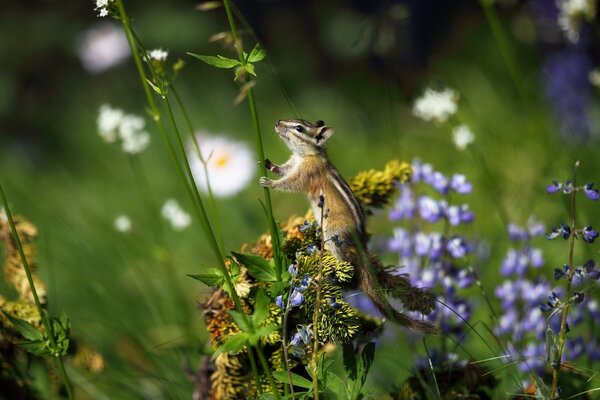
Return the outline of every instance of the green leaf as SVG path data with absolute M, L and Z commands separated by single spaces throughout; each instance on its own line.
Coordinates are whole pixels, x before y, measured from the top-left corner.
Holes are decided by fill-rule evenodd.
M 259 43 L 257 43 L 251 52 L 248 58 L 247 59 L 248 62 L 256 62 L 260 61 L 264 59 L 266 55 L 266 52 Z
M 310 389 L 313 387 L 313 383 L 309 380 L 297 374 L 292 372 L 291 375 L 291 379 L 294 386 L 302 387 L 303 388 Z M 273 371 L 272 373 L 274 378 L 279 381 L 285 383 L 289 383 L 288 371 Z
M 256 345 L 262 337 L 264 337 L 279 329 L 279 326 L 274 324 L 269 324 L 271 325 L 266 325 L 258 328 L 255 332 L 250 335 L 249 336 L 248 340 L 251 345 Z
M 357 366 L 356 353 L 353 343 L 348 343 L 343 345 L 343 362 L 344 368 L 348 376 L 351 380 L 355 380 L 357 376 Z
M 252 326 L 248 316 L 240 312 L 233 310 L 229 310 L 228 312 L 232 317 L 235 323 L 239 328 L 241 330 L 245 332 L 247 332 L 251 331 Z
M 187 276 L 200 281 L 210 287 L 220 287 L 224 283 L 224 279 L 219 271 L 215 270 L 209 274 L 187 274 Z
M 15 317 L 8 313 L 4 311 L 2 311 L 6 318 L 10 320 L 16 330 L 26 339 L 30 341 L 34 341 L 43 340 L 43 336 L 41 332 L 34 326 L 28 322 L 19 318 Z
M 154 91 L 162 97 L 164 98 L 166 95 L 166 91 L 162 89 L 153 83 L 151 80 L 147 79 L 146 78 L 146 82 L 151 86 Z
M 276 277 L 273 266 L 269 262 L 263 258 L 259 256 L 251 254 L 244 254 L 233 252 L 232 253 L 237 260 L 248 268 L 248 273 L 253 277 L 261 281 L 270 282 L 276 281 Z
M 227 341 L 222 344 L 215 352 L 212 356 L 212 360 L 216 359 L 216 357 L 222 353 L 236 352 L 240 350 L 245 346 L 248 339 L 248 334 L 243 332 L 238 334 L 230 335 L 227 340 Z
M 290 278 L 286 279 L 284 275 L 282 275 L 282 281 L 280 282 L 274 282 L 267 290 L 270 296 L 274 298 L 275 297 L 286 292 L 289 286 L 289 282 Z
M 18 344 L 27 351 L 38 356 L 49 356 L 53 354 L 50 350 L 49 344 L 47 341 L 39 340 L 38 341 L 24 342 Z
M 252 316 L 252 320 L 254 324 L 254 326 L 258 326 L 265 320 L 269 313 L 269 304 L 271 300 L 263 289 L 259 289 L 256 294 L 255 301 L 254 312 Z
M 367 375 L 373 363 L 375 355 L 375 342 L 369 342 L 364 348 L 361 353 L 362 363 L 361 367 L 359 371 L 359 375 L 361 376 L 361 381 L 363 384 L 366 380 Z
M 246 73 L 246 67 L 244 66 L 240 66 L 236 68 L 235 72 L 234 81 L 236 81 Z
M 247 63 L 245 67 L 247 72 L 252 75 L 256 77 L 257 76 L 255 72 L 255 68 L 254 64 L 250 63 Z
M 201 55 L 193 53 L 188 52 L 187 54 L 200 60 L 212 66 L 219 68 L 227 69 L 232 68 L 241 64 L 242 63 L 238 60 L 224 57 L 219 55 L 215 57 L 216 56 Z

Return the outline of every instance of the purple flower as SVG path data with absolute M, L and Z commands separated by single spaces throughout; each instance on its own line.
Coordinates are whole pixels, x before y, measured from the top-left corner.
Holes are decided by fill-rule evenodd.
M 430 234 L 430 241 L 429 256 L 432 261 L 439 260 L 442 254 L 444 248 L 445 238 L 439 233 L 435 232 Z
M 462 223 L 468 223 L 472 222 L 474 218 L 474 214 L 470 211 L 468 205 L 464 204 L 460 206 L 450 206 L 446 208 L 445 213 L 450 225 L 455 226 L 459 225 Z
M 557 182 L 558 181 L 553 180 L 551 185 L 547 185 L 546 190 L 547 193 L 550 194 L 554 194 L 558 192 L 562 187 L 562 184 Z
M 447 249 L 451 256 L 455 258 L 464 258 L 469 251 L 469 247 L 465 240 L 461 237 L 455 236 L 448 241 L 447 245 Z
M 430 183 L 432 187 L 444 195 L 448 193 L 449 187 L 449 182 L 447 177 L 440 172 L 435 171 L 432 176 Z
M 583 228 L 581 232 L 583 237 L 583 240 L 588 243 L 593 243 L 595 239 L 599 236 L 598 232 L 592 229 L 592 226 L 587 226 Z
M 401 220 L 410 219 L 414 218 L 415 212 L 415 202 L 413 196 L 410 186 L 406 185 L 402 185 L 400 189 L 400 195 L 398 199 L 395 204 L 395 206 L 390 212 L 389 216 L 392 221 L 396 221 Z
M 586 141 L 590 134 L 590 125 L 589 112 L 591 108 L 592 90 L 587 77 L 592 67 L 592 63 L 583 46 L 571 46 L 556 52 L 548 58 L 544 65 L 542 73 L 542 81 L 545 88 L 545 93 L 560 131 L 563 138 L 571 142 L 580 143 Z
M 313 227 L 313 223 L 309 223 L 309 222 L 305 220 L 302 225 L 299 225 L 298 228 L 301 232 L 304 232 Z
M 303 302 L 304 301 L 304 297 L 301 293 L 301 292 L 295 289 L 294 289 L 291 294 L 289 300 L 289 302 L 292 307 L 296 307 L 300 306 Z
M 514 273 L 518 276 L 522 276 L 525 272 L 527 267 L 528 260 L 526 256 L 522 253 L 514 249 L 509 249 L 507 254 L 502 263 L 501 272 L 505 277 Z
M 341 307 L 341 303 L 338 303 L 336 300 L 336 296 L 331 296 L 329 299 L 329 303 L 332 308 L 334 309 L 338 309 Z
M 422 182 L 427 182 L 425 183 L 431 182 L 432 177 L 433 173 L 433 167 L 429 164 L 421 164 L 419 159 L 414 159 L 412 163 L 413 174 L 412 181 L 413 183 Z
M 428 222 L 433 223 L 437 222 L 442 216 L 442 209 L 439 203 L 433 199 L 427 196 L 421 196 L 418 200 L 418 207 L 419 213 L 421 217 Z
M 585 185 L 584 184 L 583 189 L 585 194 L 589 199 L 593 201 L 597 201 L 600 197 L 599 192 L 598 190 L 593 188 L 594 183 L 589 183 Z
M 543 266 L 544 265 L 544 261 L 543 254 L 541 250 L 537 248 L 533 248 L 529 249 L 527 257 L 531 266 L 535 268 L 539 268 Z
M 561 225 L 557 228 L 552 227 L 551 229 L 551 233 L 546 234 L 546 239 L 551 240 L 555 239 L 560 236 L 564 239 L 568 239 L 571 233 L 571 230 L 569 226 L 565 224 L 559 224 Z
M 289 273 L 293 276 L 296 276 L 298 273 L 298 267 L 293 264 L 290 264 L 288 268 Z
M 564 185 L 562 190 L 564 194 L 569 194 L 573 192 L 574 188 L 572 182 L 569 180 L 567 180 L 565 185 Z
M 275 302 L 278 307 L 282 309 L 284 308 L 283 299 L 282 300 L 282 295 L 280 295 L 275 298 Z
M 399 253 L 403 257 L 407 257 L 411 255 L 412 251 L 412 239 L 410 236 L 408 231 L 402 228 L 394 228 L 393 238 L 388 241 L 388 246 L 389 250 L 395 252 Z
M 508 232 L 510 240 L 515 241 L 521 241 L 527 239 L 527 232 L 522 228 L 512 223 L 511 222 L 508 226 Z
M 520 290 L 520 286 L 519 282 L 514 282 L 509 280 L 505 280 L 502 284 L 495 289 L 495 294 L 501 301 L 503 308 L 507 309 L 513 306 L 515 303 Z
M 544 234 L 546 229 L 544 223 L 538 221 L 534 218 L 530 218 L 528 222 L 528 227 L 529 235 L 533 237 L 538 236 L 540 236 Z
M 312 279 L 309 274 L 305 274 L 300 283 L 295 289 L 296 290 L 299 292 L 302 292 L 306 290 L 310 284 Z
M 311 255 L 313 255 L 319 250 L 317 246 L 313 244 L 309 244 L 306 249 L 307 252 Z
M 472 183 L 468 182 L 465 176 L 461 174 L 455 174 L 451 177 L 450 184 L 450 188 L 460 194 L 468 194 L 472 192 Z

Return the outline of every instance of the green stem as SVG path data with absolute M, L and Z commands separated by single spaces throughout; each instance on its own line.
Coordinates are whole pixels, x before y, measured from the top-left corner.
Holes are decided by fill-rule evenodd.
M 221 248 L 225 249 L 223 234 L 219 221 L 220 221 L 218 209 L 210 181 L 207 162 L 203 156 L 196 138 L 191 120 L 181 99 L 172 82 L 169 87 L 171 92 L 175 98 L 177 104 L 183 115 L 187 125 L 189 134 L 189 138 L 193 145 L 199 159 L 202 165 L 207 186 L 207 189 L 210 206 L 212 217 L 212 221 L 214 222 L 216 234 Z
M 265 187 L 263 190 L 270 232 L 273 245 L 273 251 L 275 263 L 276 277 L 278 282 L 281 282 L 282 268 L 282 258 L 279 240 L 277 233 L 277 229 L 275 221 L 273 217 L 272 204 L 269 189 Z M 266 176 L 267 172 L 265 162 L 264 150 L 254 95 L 253 88 L 248 89 L 248 100 L 253 126 L 257 141 L 256 147 L 259 154 L 260 167 L 262 176 Z M 238 39 L 237 30 L 231 7 L 230 0 L 224 0 L 224 4 L 234 43 L 240 62 L 245 65 L 246 61 L 243 55 L 243 50 L 241 44 Z
M 488 0 L 480 0 L 480 2 L 486 18 L 499 49 L 504 62 L 508 70 L 514 85 L 519 95 L 524 103 L 527 104 L 525 91 L 523 84 L 523 78 L 517 61 L 506 34 L 502 26 L 494 7 L 495 2 Z
M 272 375 L 270 366 L 269 366 L 263 351 L 259 348 L 256 348 L 257 352 L 261 365 L 265 372 L 270 385 L 277 400 L 281 398 L 279 392 Z
M 552 383 L 550 398 L 550 400 L 554 400 L 556 396 L 564 346 L 566 341 L 566 334 L 567 318 L 570 307 L 570 303 L 572 283 L 575 271 L 573 262 L 574 250 L 574 245 L 576 237 L 576 198 L 577 188 L 576 174 L 578 162 L 575 165 L 575 169 L 572 183 L 573 187 L 571 194 L 571 212 L 572 216 L 571 227 L 571 233 L 569 239 L 569 254 L 568 258 L 569 272 L 567 278 L 566 291 L 564 299 L 558 342 L 558 349 L 556 362 L 556 366 L 553 366 Z
M 318 352 L 319 348 L 318 335 L 318 327 L 321 296 L 321 285 L 324 253 L 325 249 L 325 241 L 323 225 L 325 210 L 324 200 L 321 205 L 320 228 L 321 243 L 319 269 L 315 280 L 317 285 L 316 292 L 315 307 L 313 317 L 313 335 L 314 341 L 312 361 L 313 365 L 313 397 L 315 400 L 319 400 L 318 375 Z
M 33 279 L 31 270 L 23 249 L 22 243 L 19 236 L 2 186 L 0 184 L 0 193 L 1 199 L 13 237 L 30 287 L 35 304 L 45 329 L 46 335 L 50 342 L 50 346 L 59 366 L 59 370 L 63 380 L 69 399 L 74 399 L 70 382 L 63 363 L 62 357 L 57 355 L 57 346 L 53 331 L 49 320 L 41 304 Z
M 252 371 L 253 371 L 253 375 L 255 383 L 258 393 L 263 393 L 262 385 L 260 381 L 260 377 L 258 373 L 258 369 L 255 358 L 253 353 L 255 349 L 254 347 L 248 347 L 248 353 Z
M 218 266 L 224 278 L 230 294 L 236 308 L 251 325 L 251 322 L 243 311 L 242 305 L 239 297 L 236 292 L 229 272 L 225 264 L 224 259 L 216 240 L 200 197 L 196 196 L 197 190 L 193 184 L 193 179 L 191 182 L 187 180 L 180 164 L 173 146 L 167 134 L 161 118 L 160 112 L 153 97 L 140 56 L 137 49 L 135 36 L 131 27 L 130 22 L 124 7 L 122 0 L 117 0 L 120 19 L 123 25 L 132 54 L 146 97 L 147 101 L 152 117 L 155 122 L 178 176 L 195 206 L 196 216 L 200 221 L 200 224 L 204 230 L 214 255 L 218 261 Z M 258 370 L 253 367 L 253 373 L 258 376 Z M 248 354 L 251 360 L 253 357 L 252 353 Z M 255 362 L 250 362 L 255 367 Z M 189 165 L 186 165 L 189 171 Z

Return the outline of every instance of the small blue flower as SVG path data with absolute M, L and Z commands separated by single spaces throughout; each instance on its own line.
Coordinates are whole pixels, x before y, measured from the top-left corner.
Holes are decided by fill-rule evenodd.
M 288 268 L 289 273 L 293 276 L 296 276 L 298 273 L 298 267 L 296 265 L 292 264 L 290 264 Z
M 555 268 L 554 271 L 554 279 L 557 280 L 562 279 L 560 278 L 566 277 L 566 274 L 564 270 L 557 268 Z
M 455 174 L 451 177 L 450 186 L 454 191 L 460 194 L 468 194 L 472 192 L 472 184 L 468 181 L 464 175 L 460 174 Z
M 456 236 L 448 241 L 447 245 L 447 249 L 451 256 L 455 258 L 464 258 L 469 251 L 469 247 L 463 238 Z
M 415 214 L 415 209 L 416 207 L 411 188 L 407 185 L 402 185 L 400 189 L 400 195 L 397 200 L 394 207 L 389 214 L 389 218 L 393 221 L 404 220 L 413 218 Z
M 313 244 L 309 244 L 306 249 L 306 251 L 311 255 L 313 255 L 320 250 L 318 248 L 317 246 Z
M 295 289 L 294 289 L 291 294 L 289 300 L 289 302 L 292 307 L 296 307 L 300 306 L 303 302 L 304 301 L 304 297 L 301 293 L 301 292 Z
M 555 239 L 560 236 L 564 239 L 568 239 L 571 233 L 571 230 L 569 226 L 565 224 L 559 224 L 561 225 L 557 228 L 552 227 L 551 229 L 551 233 L 546 234 L 546 239 L 551 240 Z
M 527 232 L 522 228 L 516 225 L 517 224 L 510 223 L 508 226 L 508 232 L 510 240 L 515 242 L 522 241 L 526 239 L 527 239 Z
M 278 295 L 280 296 L 276 296 L 275 301 L 276 305 L 280 308 L 283 309 L 284 307 L 282 296 L 283 295 Z
M 442 217 L 442 213 L 443 209 L 438 202 L 431 198 L 427 196 L 423 196 L 418 199 L 418 208 L 420 216 L 425 220 L 430 223 L 434 223 L 438 221 Z
M 592 226 L 587 226 L 583 228 L 581 232 L 582 232 L 583 240 L 588 243 L 593 243 L 594 241 L 600 234 L 596 231 L 592 229 Z
M 301 281 L 299 285 L 295 287 L 295 290 L 302 292 L 306 290 L 309 286 L 311 282 L 312 278 L 307 274 L 305 274 Z
M 597 201 L 600 197 L 599 192 L 598 190 L 593 188 L 594 183 L 589 183 L 585 185 L 584 184 L 583 189 L 585 194 L 589 199 L 593 201 Z
M 332 308 L 335 309 L 339 309 L 341 306 L 341 304 L 336 301 L 336 296 L 331 296 L 329 299 L 329 303 Z
M 330 238 L 330 240 L 334 243 L 336 247 L 341 247 L 343 245 L 344 241 L 339 238 L 339 235 L 335 235 Z
M 554 180 L 553 180 L 551 185 L 547 185 L 546 190 L 547 193 L 550 194 L 554 194 L 558 192 L 562 187 L 563 185 Z
M 448 193 L 449 187 L 449 183 L 448 178 L 441 173 L 439 172 L 434 172 L 431 178 L 431 181 L 429 182 L 433 188 L 437 190 L 442 194 L 444 195 Z
M 313 227 L 313 223 L 309 222 L 306 219 L 301 226 L 300 224 L 298 227 L 298 229 L 302 232 L 304 232 L 308 230 Z
M 562 190 L 564 194 L 569 194 L 573 192 L 574 188 L 571 181 L 569 180 L 567 180 L 565 185 L 564 185 Z
M 546 303 L 549 307 L 554 308 L 557 304 L 560 301 L 556 292 L 552 291 L 547 297 L 547 303 Z

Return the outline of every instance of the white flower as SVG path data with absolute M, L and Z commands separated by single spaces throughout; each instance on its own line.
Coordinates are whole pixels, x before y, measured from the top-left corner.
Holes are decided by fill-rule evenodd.
M 560 27 L 565 33 L 569 41 L 573 43 L 578 43 L 581 26 L 585 21 L 592 21 L 596 13 L 596 7 L 595 0 L 557 0 L 556 4 L 559 10 L 558 19 L 558 23 Z
M 150 142 L 150 134 L 144 130 L 146 122 L 142 117 L 130 114 L 126 114 L 121 110 L 106 104 L 100 107 L 97 123 L 100 136 L 110 143 L 120 140 L 123 151 L 132 154 L 136 154 L 141 152 L 146 149 Z
M 98 116 L 97 121 L 98 129 L 100 136 L 108 142 L 111 143 L 115 142 L 117 139 L 117 135 L 118 129 L 124 116 L 124 112 L 122 110 L 114 108 L 107 104 L 105 104 L 100 107 Z
M 470 144 L 474 141 L 475 137 L 467 125 L 462 124 L 457 126 L 453 130 L 452 136 L 455 146 L 460 150 L 464 150 Z
M 256 166 L 256 160 L 251 150 L 245 142 L 232 140 L 222 136 L 206 136 L 199 133 L 196 138 L 203 157 L 207 164 L 208 175 L 211 188 L 215 197 L 225 197 L 233 195 L 243 189 L 252 179 Z M 204 167 L 197 153 L 194 144 L 189 142 L 187 151 L 195 182 L 202 191 L 207 192 L 208 188 Z
M 427 88 L 422 96 L 415 101 L 412 111 L 415 116 L 424 120 L 428 121 L 432 120 L 436 122 L 443 123 L 452 115 L 456 113 L 457 109 L 457 104 L 458 94 L 453 90 L 447 88 L 441 91 L 437 91 L 430 88 Z
M 173 229 L 178 231 L 187 228 L 191 223 L 191 216 L 182 209 L 175 199 L 168 199 L 163 206 L 161 212 L 162 217 L 171 223 Z
M 163 62 L 167 59 L 168 55 L 168 51 L 161 49 L 162 48 L 158 48 L 152 50 L 148 52 L 148 56 L 151 60 Z
M 99 73 L 104 71 L 121 63 L 130 56 L 130 49 L 123 29 L 116 24 L 108 22 L 104 22 L 95 25 L 81 34 L 77 46 L 77 52 L 81 62 L 85 70 L 91 73 Z
M 109 1 L 111 0 L 96 0 L 96 6 L 95 10 L 98 12 L 98 16 L 101 17 L 105 17 L 109 15 L 108 7 L 109 5 Z
M 114 226 L 117 231 L 124 233 L 130 232 L 132 228 L 132 222 L 128 216 L 124 215 L 119 215 L 114 221 Z
M 596 88 L 600 88 L 600 68 L 596 68 L 589 72 L 588 79 L 591 85 L 595 86 Z

